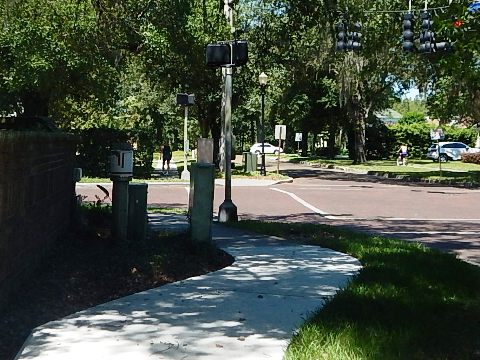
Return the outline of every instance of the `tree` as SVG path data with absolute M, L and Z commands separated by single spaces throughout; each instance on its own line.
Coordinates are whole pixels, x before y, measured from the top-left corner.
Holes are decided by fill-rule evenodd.
M 116 80 L 115 59 L 109 48 L 98 41 L 97 14 L 94 8 L 90 3 L 67 0 L 50 1 L 46 0 L 35 1 L 25 0 L 26 1 L 4 2 L 0 5 L 2 26 L 0 33 L 1 64 L 0 91 L 1 106 L 8 111 L 13 108 L 19 113 L 22 107 L 25 115 L 48 115 L 52 107 L 69 97 L 86 98 L 93 94 L 107 101 Z

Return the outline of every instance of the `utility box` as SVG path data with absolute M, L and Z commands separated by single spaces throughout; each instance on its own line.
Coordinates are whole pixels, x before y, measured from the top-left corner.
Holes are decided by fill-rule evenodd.
M 130 145 L 124 144 L 125 145 L 120 145 L 115 149 L 111 150 L 109 158 L 110 172 L 110 178 L 132 178 L 133 174 L 133 150 Z
M 130 183 L 128 187 L 128 228 L 127 233 L 128 239 L 132 242 L 141 242 L 145 241 L 147 233 L 147 204 L 148 184 L 144 183 Z
M 214 199 L 214 188 L 215 168 L 213 164 L 201 163 L 196 163 L 191 166 L 189 205 L 190 235 L 193 242 L 206 243 L 212 242 L 213 201 Z
M 257 171 L 257 154 L 253 154 L 249 152 L 244 152 L 243 155 L 243 170 L 246 172 L 252 172 Z

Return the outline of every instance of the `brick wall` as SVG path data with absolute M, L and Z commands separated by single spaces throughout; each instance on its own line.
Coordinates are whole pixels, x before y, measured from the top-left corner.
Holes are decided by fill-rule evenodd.
M 60 133 L 47 133 L 0 131 L 0 306 L 6 302 L 9 294 L 19 286 L 35 269 L 39 262 L 47 253 L 52 244 L 57 241 L 69 226 L 75 189 L 72 175 L 73 171 L 75 151 L 75 140 L 73 136 Z

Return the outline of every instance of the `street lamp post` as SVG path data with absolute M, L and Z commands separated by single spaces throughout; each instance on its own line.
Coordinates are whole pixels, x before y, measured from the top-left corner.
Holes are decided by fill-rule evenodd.
M 187 168 L 188 160 L 189 143 L 188 140 L 188 107 L 193 105 L 195 98 L 194 94 L 189 94 L 181 93 L 177 95 L 177 105 L 184 105 L 184 147 L 183 145 L 184 153 L 184 166 L 183 170 L 181 174 L 181 179 L 186 180 L 190 180 L 190 173 Z
M 266 174 L 265 153 L 264 151 L 265 137 L 264 117 L 265 107 L 265 92 L 268 79 L 268 77 L 263 71 L 259 76 L 260 89 L 261 93 L 261 138 L 262 144 L 261 165 L 261 169 L 260 171 L 261 175 L 265 176 Z

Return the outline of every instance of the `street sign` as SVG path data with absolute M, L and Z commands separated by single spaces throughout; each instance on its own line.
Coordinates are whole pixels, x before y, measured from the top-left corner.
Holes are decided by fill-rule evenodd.
M 302 140 L 302 133 L 296 133 L 295 136 L 295 141 L 297 142 L 301 142 Z
M 444 138 L 444 134 L 442 129 L 440 128 L 434 130 L 432 129 L 430 132 L 431 141 L 432 140 L 443 140 Z
M 275 139 L 278 140 L 285 140 L 286 138 L 286 125 L 275 125 Z

